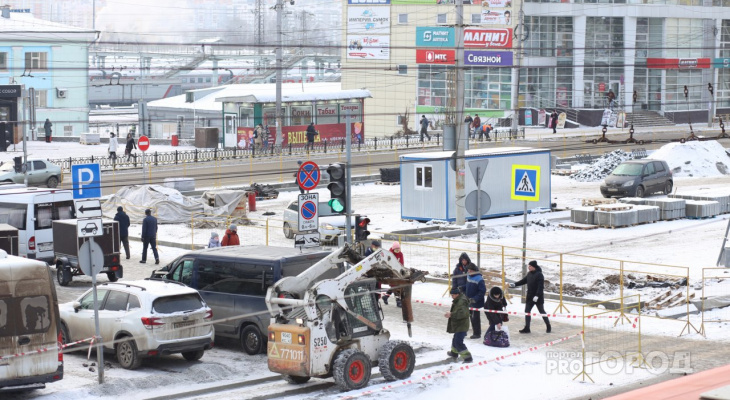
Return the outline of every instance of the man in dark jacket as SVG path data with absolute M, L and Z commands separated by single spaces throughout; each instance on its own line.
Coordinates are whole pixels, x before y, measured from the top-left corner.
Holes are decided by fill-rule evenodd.
M 486 292 L 486 285 L 479 269 L 475 264 L 471 263 L 467 266 L 468 274 L 465 294 L 469 300 L 470 312 L 470 317 L 473 333 L 470 339 L 481 339 L 481 327 L 480 310 L 473 310 L 476 309 L 480 309 L 484 307 L 484 299 Z
M 466 290 L 467 278 L 467 268 L 471 261 L 468 255 L 464 251 L 459 258 L 459 261 L 456 265 L 453 271 L 452 276 L 452 283 L 451 287 L 459 289 L 463 294 Z
M 142 234 L 141 236 L 143 244 L 143 254 L 140 263 L 146 263 L 148 245 L 152 249 L 155 260 L 155 264 L 159 264 L 159 257 L 156 245 L 157 223 L 157 219 L 151 215 L 151 210 L 146 208 L 145 213 L 146 217 L 144 219 L 142 225 Z
M 426 115 L 422 115 L 422 117 L 419 123 L 421 127 L 420 130 L 420 141 L 423 142 L 424 140 L 424 135 L 428 138 L 429 142 L 431 139 L 430 135 L 428 135 L 427 131 L 429 124 L 429 120 L 424 116 Z
M 466 123 L 467 129 L 467 133 L 470 139 L 471 138 L 473 137 L 472 127 L 473 121 L 473 119 L 468 113 L 464 120 L 465 125 Z
M 313 150 L 315 137 L 318 133 L 314 125 L 314 122 L 311 122 L 307 128 L 306 131 L 306 135 L 307 143 L 305 147 L 305 152 L 309 149 Z
M 364 258 L 369 256 L 382 247 L 382 243 L 380 242 L 381 241 L 376 239 L 371 241 L 371 246 L 367 249 L 366 250 L 364 254 Z
M 546 314 L 543 306 L 544 302 L 544 277 L 541 271 L 541 267 L 534 260 L 529 262 L 528 266 L 529 272 L 523 279 L 510 285 L 510 287 L 520 286 L 526 284 L 527 284 L 527 297 L 525 309 L 525 313 L 530 313 L 533 307 L 536 306 L 539 312 L 544 315 Z M 531 316 L 527 315 L 525 318 L 525 327 L 518 332 L 522 333 L 530 333 Z M 546 332 L 551 333 L 551 325 L 547 316 L 543 316 L 543 319 L 546 325 Z
M 444 316 L 448 318 L 447 329 L 447 333 L 453 333 L 452 344 L 451 350 L 446 353 L 455 360 L 461 355 L 465 364 L 474 361 L 464 342 L 469 326 L 469 317 L 468 300 L 458 289 L 452 288 L 450 292 L 453 301 L 450 312 L 445 313 Z
M 130 220 L 128 216 L 124 211 L 122 206 L 117 207 L 117 213 L 114 218 L 114 221 L 117 221 L 119 225 L 119 231 L 120 239 L 125 251 L 126 255 L 126 259 L 130 259 L 130 255 L 128 235 L 128 229 L 130 225 Z
M 504 297 L 502 289 L 497 286 L 493 286 L 490 290 L 486 301 L 485 310 L 498 311 L 503 311 L 507 305 L 506 299 Z M 501 330 L 504 314 L 484 311 L 489 323 L 489 328 L 487 329 L 487 333 L 494 331 L 496 327 Z

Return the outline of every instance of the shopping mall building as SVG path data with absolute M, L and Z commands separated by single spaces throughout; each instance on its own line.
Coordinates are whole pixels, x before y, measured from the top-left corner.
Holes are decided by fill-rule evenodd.
M 657 113 L 676 123 L 708 121 L 708 110 L 715 101 L 716 114 L 730 113 L 730 0 L 665 0 L 524 1 L 524 28 L 519 39 L 516 34 L 521 0 L 464 0 L 465 113 L 506 120 L 513 115 L 511 100 L 512 70 L 517 60 L 516 48 L 520 42 L 523 48 L 520 66 L 519 105 L 521 109 L 562 109 L 585 125 L 599 125 L 609 89 L 616 94 L 618 107 L 627 112 Z M 408 111 L 412 129 L 424 114 L 437 121 L 442 121 L 455 80 L 454 65 L 461 52 L 456 49 L 454 0 L 348 0 L 343 15 L 343 23 L 342 89 L 368 89 L 374 98 L 365 107 L 370 135 L 392 134 L 401 128 L 401 117 Z M 713 85 L 714 101 L 707 85 Z

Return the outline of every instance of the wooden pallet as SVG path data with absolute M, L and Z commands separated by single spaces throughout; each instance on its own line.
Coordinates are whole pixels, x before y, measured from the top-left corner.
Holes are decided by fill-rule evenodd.
M 579 223 L 569 222 L 565 222 L 567 223 L 561 223 L 560 222 L 559 227 L 563 227 L 576 230 L 590 230 L 597 229 L 598 225 L 585 224 Z
M 88 142 L 84 141 L 86 142 L 78 142 L 82 145 L 99 145 L 102 143 L 98 142 Z
M 617 200 L 613 198 L 586 198 L 581 200 L 582 206 L 593 206 L 601 204 L 612 204 L 617 203 Z
M 620 226 L 602 225 L 598 225 L 599 227 L 607 229 L 618 229 L 632 227 L 639 225 L 637 224 L 632 224 L 628 225 Z
M 715 216 L 699 217 L 693 217 L 688 216 L 684 217 L 687 219 L 698 220 L 711 219 L 715 218 Z
M 376 181 L 375 184 L 378 185 L 384 185 L 391 186 L 400 185 L 400 182 L 388 182 Z
M 594 210 L 599 211 L 611 212 L 614 211 L 625 211 L 633 209 L 633 205 L 620 203 L 617 203 L 613 204 L 596 205 Z

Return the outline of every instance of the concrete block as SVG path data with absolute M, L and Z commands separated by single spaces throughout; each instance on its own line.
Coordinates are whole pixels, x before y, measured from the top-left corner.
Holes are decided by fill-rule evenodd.
M 595 211 L 595 223 L 598 225 L 612 227 L 621 227 L 634 225 L 638 224 L 638 214 L 636 210 L 632 209 L 631 210 L 617 211 Z
M 578 223 L 594 225 L 594 214 L 595 212 L 594 207 L 578 207 L 571 210 L 571 222 Z
M 181 192 L 187 192 L 195 190 L 195 178 L 165 178 L 163 186 L 176 189 Z
M 713 217 L 720 214 L 720 203 L 716 201 L 698 200 L 686 200 L 686 216 L 689 218 L 708 218 Z

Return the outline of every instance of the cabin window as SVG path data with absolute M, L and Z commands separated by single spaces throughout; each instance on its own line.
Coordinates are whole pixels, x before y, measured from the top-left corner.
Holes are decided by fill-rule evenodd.
M 416 166 L 416 188 L 432 188 L 432 166 Z

